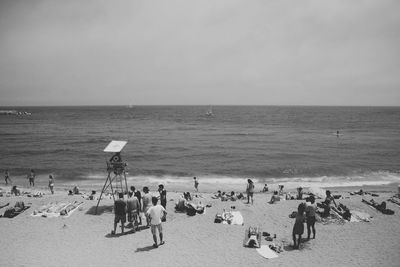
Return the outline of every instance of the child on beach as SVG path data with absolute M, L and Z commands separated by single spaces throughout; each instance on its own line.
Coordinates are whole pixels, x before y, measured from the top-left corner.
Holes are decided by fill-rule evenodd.
M 247 198 L 247 204 L 249 204 L 250 203 L 250 199 L 251 199 L 251 204 L 253 204 L 253 200 L 254 188 L 254 184 L 252 180 L 251 179 L 247 179 L 248 183 L 246 188 Z
M 27 178 L 28 178 L 29 182 L 29 185 L 34 187 L 34 181 L 36 176 L 34 171 L 35 170 L 31 169 L 30 173 Z
M 305 210 L 306 214 L 306 219 L 308 239 L 309 241 L 311 233 L 311 227 L 312 229 L 313 235 L 313 239 L 315 239 L 316 232 L 315 229 L 316 216 L 315 216 L 317 208 L 316 204 L 315 203 L 315 198 L 312 194 L 309 198 L 309 202 L 307 202 L 307 205 Z
M 162 223 L 163 219 L 162 218 L 166 216 L 167 213 L 163 206 L 157 204 L 158 200 L 157 197 L 152 197 L 152 202 L 153 206 L 148 209 L 146 213 L 147 216 L 150 220 L 151 226 L 151 231 L 153 238 L 154 242 L 153 247 L 156 248 L 158 247 L 157 240 L 157 229 L 159 233 L 160 242 L 160 245 L 162 245 L 166 242 L 163 241 L 163 234 Z
M 53 191 L 54 185 L 54 179 L 52 174 L 50 174 L 49 177 L 49 188 L 52 194 L 54 194 L 54 189 Z
M 119 199 L 115 201 L 114 206 L 115 215 L 114 222 L 114 229 L 111 233 L 113 236 L 116 232 L 116 229 L 118 222 L 121 222 L 121 226 L 122 234 L 124 233 L 124 225 L 126 221 L 126 204 L 123 199 L 124 196 L 122 192 L 120 192 L 118 196 L 119 196 Z
M 294 244 L 293 247 L 296 249 L 298 249 L 301 242 L 301 236 L 304 232 L 304 226 L 305 216 L 304 218 L 305 205 L 304 203 L 300 203 L 298 206 L 298 212 L 296 216 L 295 223 L 293 229 L 292 235 Z M 296 235 L 298 235 L 297 243 L 296 241 Z
M 5 181 L 7 186 L 9 181 L 11 183 L 10 175 L 8 169 L 6 169 L 5 172 Z
M 199 183 L 197 178 L 196 177 L 192 178 L 194 179 L 194 183 L 195 191 L 198 192 L 198 187 Z

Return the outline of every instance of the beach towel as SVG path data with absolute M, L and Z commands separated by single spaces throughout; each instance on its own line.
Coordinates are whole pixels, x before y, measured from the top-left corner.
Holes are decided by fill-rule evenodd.
M 350 221 L 351 222 L 362 222 L 360 221 L 366 222 L 370 222 L 372 216 L 367 213 L 354 210 L 351 210 L 351 214 L 352 214 Z
M 31 214 L 31 216 L 36 217 L 44 217 L 48 218 L 59 217 L 60 215 L 60 211 L 67 207 L 67 206 L 71 204 L 72 203 L 63 203 L 53 202 L 43 206 L 36 210 Z
M 255 250 L 263 257 L 268 259 L 277 258 L 278 256 L 278 254 L 271 249 L 268 245 L 263 245 Z
M 244 223 L 243 217 L 242 216 L 240 212 L 241 211 L 232 211 L 228 212 L 224 212 L 222 215 L 223 219 L 224 219 L 222 223 L 224 224 L 239 225 L 243 225 Z
M 75 201 L 74 203 L 71 203 L 66 206 L 60 211 L 60 215 L 64 217 L 65 218 L 67 218 L 76 210 L 82 205 L 83 205 L 84 202 L 79 202 Z

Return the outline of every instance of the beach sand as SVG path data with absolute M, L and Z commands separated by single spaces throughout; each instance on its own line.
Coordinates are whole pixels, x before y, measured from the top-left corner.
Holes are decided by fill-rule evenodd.
M 267 204 L 272 193 L 257 193 L 254 197 L 254 204 L 250 205 L 242 201 L 233 201 L 222 202 L 218 199 L 212 199 L 210 193 L 200 193 L 196 201 L 211 205 L 204 214 L 191 217 L 183 213 L 174 213 L 174 207 L 180 193 L 168 192 L 167 222 L 163 223 L 165 244 L 156 248 L 152 247 L 153 242 L 150 229 L 143 229 L 134 233 L 113 236 L 109 235 L 113 227 L 112 199 L 106 198 L 101 201 L 98 215 L 93 215 L 97 200 L 85 200 L 81 195 L 69 196 L 64 190 L 56 191 L 54 195 L 47 193 L 41 198 L 24 196 L 0 197 L 0 204 L 9 203 L 13 206 L 17 200 L 33 206 L 13 219 L 0 218 L 1 251 L 0 266 L 128 266 L 132 265 L 145 266 L 332 266 L 400 266 L 400 207 L 388 201 L 387 207 L 395 211 L 395 215 L 385 215 L 361 202 L 362 198 L 370 200 L 371 196 L 351 196 L 345 190 L 333 192 L 346 198 L 337 200 L 352 209 L 366 212 L 373 216 L 371 222 L 316 224 L 316 238 L 302 244 L 300 250 L 293 250 L 291 246 L 293 241 L 291 236 L 294 220 L 288 217 L 296 209 L 301 200 L 280 201 L 275 204 Z M 260 256 L 254 248 L 243 247 L 244 232 L 248 226 L 260 226 L 262 230 L 276 235 L 275 243 L 283 245 L 285 251 L 278 254 L 279 258 L 267 259 Z M 41 206 L 53 202 L 72 202 L 76 200 L 85 203 L 67 218 L 61 217 L 54 218 L 32 217 L 32 212 Z M 244 226 L 213 223 L 215 215 L 229 209 L 234 205 L 236 211 L 240 211 L 244 219 Z M 379 193 L 379 197 L 372 197 L 377 201 L 382 201 L 395 194 L 396 190 Z M 261 244 L 266 245 L 271 243 L 263 238 Z M 3 187 L 3 191 L 9 191 L 8 187 Z M 1 208 L 0 215 L 7 209 Z

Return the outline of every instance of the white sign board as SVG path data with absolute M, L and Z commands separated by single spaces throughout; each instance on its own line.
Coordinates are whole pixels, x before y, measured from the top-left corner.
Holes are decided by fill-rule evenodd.
M 104 152 L 112 152 L 114 153 L 122 151 L 122 150 L 127 143 L 127 141 L 114 141 L 114 140 L 110 142 L 104 150 Z

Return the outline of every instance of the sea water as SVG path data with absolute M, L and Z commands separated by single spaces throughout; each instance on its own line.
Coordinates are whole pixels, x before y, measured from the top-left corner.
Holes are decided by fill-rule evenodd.
M 198 177 L 201 190 L 207 191 L 244 189 L 248 178 L 252 179 L 260 191 L 264 183 L 272 185 L 282 183 L 289 187 L 306 186 L 349 186 L 374 185 L 400 182 L 400 107 L 338 107 L 298 106 L 213 106 L 211 115 L 206 113 L 211 109 L 207 106 L 78 106 L 73 107 L 9 107 L 0 109 L 29 112 L 33 115 L 0 115 L 0 168 L 3 174 L 5 169 L 9 169 L 13 182 L 22 186 L 27 182 L 26 177 L 30 169 L 34 169 L 38 176 L 37 181 L 45 184 L 50 173 L 55 176 L 56 184 L 84 184 L 100 189 L 106 177 L 106 161 L 113 155 L 102 151 L 112 139 L 129 141 L 122 152 L 122 159 L 128 163 L 128 185 L 156 187 L 161 182 L 169 189 L 182 190 L 193 187 L 193 176 Z

